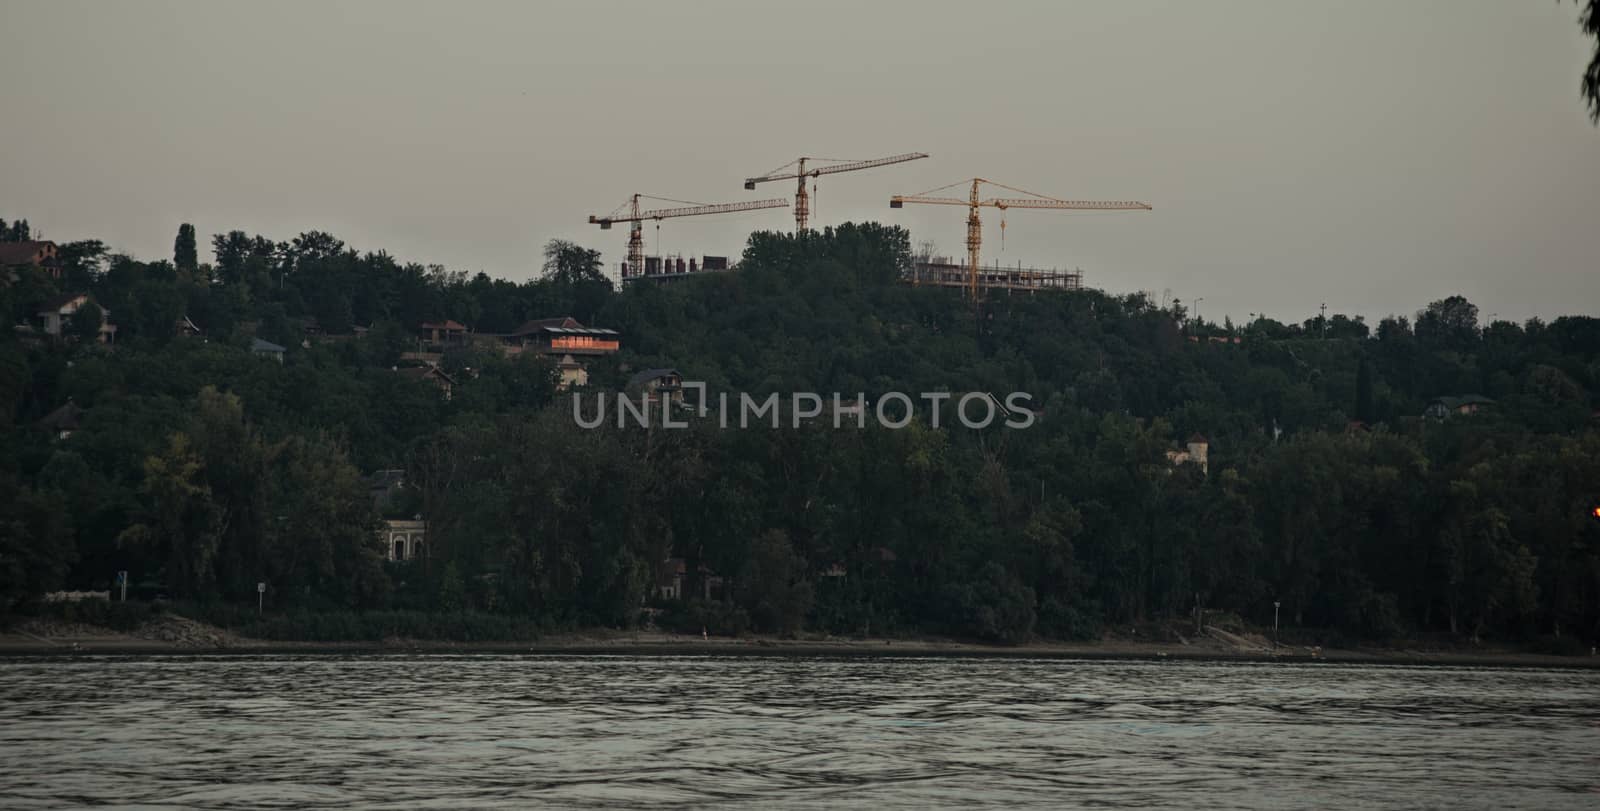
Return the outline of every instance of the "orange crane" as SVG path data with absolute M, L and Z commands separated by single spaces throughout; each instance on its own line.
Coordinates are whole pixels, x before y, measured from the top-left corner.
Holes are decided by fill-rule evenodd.
M 898 209 L 906 203 L 965 206 L 969 208 L 967 239 L 969 272 L 968 293 L 973 300 L 977 299 L 979 258 L 981 239 L 980 207 L 995 207 L 1002 211 L 1002 237 L 1004 226 L 1004 211 L 1011 208 L 1085 210 L 1104 211 L 1127 210 L 1153 210 L 1149 204 L 1136 201 L 1076 201 L 1053 198 L 980 178 L 972 178 L 969 198 L 931 196 L 938 192 L 966 184 L 970 181 L 962 181 L 915 195 L 899 195 L 891 197 L 890 207 Z M 1028 196 L 1008 198 L 980 198 L 980 188 L 983 183 Z
M 809 214 L 809 199 L 806 188 L 806 179 L 822 175 L 861 170 L 930 157 L 923 153 L 907 153 L 899 155 L 867 160 L 854 160 L 802 157 L 760 176 L 748 178 L 744 181 L 744 189 L 753 190 L 758 183 L 790 179 L 798 179 L 794 208 L 797 234 L 805 231 Z M 808 162 L 824 162 L 829 165 L 808 167 Z
M 588 219 L 589 223 L 600 225 L 602 230 L 609 230 L 614 223 L 627 222 L 631 224 L 627 261 L 622 272 L 622 278 L 643 274 L 643 221 L 689 216 L 728 213 L 788 206 L 788 201 L 781 198 L 757 201 L 715 204 L 703 204 L 639 194 L 633 194 L 630 199 L 608 215 L 600 216 L 591 215 Z M 642 199 L 682 204 L 678 207 L 641 210 L 640 203 Z

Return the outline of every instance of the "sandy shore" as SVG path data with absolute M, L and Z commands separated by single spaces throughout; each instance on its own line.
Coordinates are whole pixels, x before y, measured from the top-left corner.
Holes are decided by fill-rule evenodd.
M 531 642 L 455 642 L 431 640 L 388 639 L 381 642 L 288 642 L 245 639 L 195 623 L 175 633 L 168 628 L 153 634 L 134 635 L 87 627 L 14 629 L 0 635 L 0 655 L 123 654 L 210 654 L 219 655 L 284 654 L 505 653 L 549 655 L 660 655 L 783 656 L 975 657 L 1090 659 L 1166 659 L 1308 663 L 1322 662 L 1407 665 L 1547 667 L 1600 669 L 1600 656 L 1562 656 L 1487 649 L 1444 650 L 1271 648 L 1237 638 L 1195 640 L 1187 643 L 1110 640 L 1095 642 L 1039 642 L 1016 646 L 987 645 L 948 639 L 862 639 L 828 638 L 800 639 L 701 637 L 651 632 L 596 632 L 554 635 Z

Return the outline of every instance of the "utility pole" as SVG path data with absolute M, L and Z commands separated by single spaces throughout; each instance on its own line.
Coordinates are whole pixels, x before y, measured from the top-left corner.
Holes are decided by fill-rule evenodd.
M 1275 650 L 1279 645 L 1279 610 L 1281 606 L 1281 601 L 1274 600 L 1274 629 L 1273 646 Z
M 1321 327 L 1321 337 L 1325 340 L 1327 329 L 1326 310 L 1327 306 L 1325 302 L 1320 305 L 1320 313 L 1319 320 Z

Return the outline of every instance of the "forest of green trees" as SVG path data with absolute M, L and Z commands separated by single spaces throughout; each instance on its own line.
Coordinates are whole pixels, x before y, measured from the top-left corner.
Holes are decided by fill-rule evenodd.
M 0 598 L 0 614 L 26 612 L 48 590 L 109 588 L 116 571 L 129 570 L 137 597 L 255 607 L 257 582 L 269 583 L 268 612 L 418 611 L 526 618 L 543 628 L 634 627 L 649 605 L 668 626 L 723 633 L 940 634 L 1005 642 L 1094 638 L 1122 624 L 1192 623 L 1196 611 L 1269 626 L 1278 601 L 1285 626 L 1316 639 L 1390 641 L 1421 636 L 1589 648 L 1600 636 L 1600 419 L 1600 318 L 1484 323 L 1464 298 L 1394 303 L 1409 316 L 1211 323 L 1190 317 L 1180 302 L 1094 291 L 989 297 L 977 311 L 956 291 L 899 284 L 913 254 L 903 229 L 849 224 L 800 236 L 753 233 L 737 271 L 613 290 L 594 251 L 554 241 L 539 278 L 522 284 L 402 262 L 313 231 L 283 242 L 238 231 L 214 236 L 206 262 L 191 225 L 179 229 L 171 261 L 139 261 L 92 240 L 60 244 L 59 279 L 37 266 L 0 274 Z M 621 331 L 623 351 L 592 363 L 589 390 L 618 391 L 636 369 L 670 367 L 718 392 L 1031 392 L 1039 415 L 1031 428 L 840 428 L 822 420 L 797 428 L 578 429 L 548 360 L 464 348 L 443 358 L 458 382 L 448 400 L 432 384 L 395 373 L 423 321 L 453 319 L 487 334 L 555 315 Z M 717 600 L 661 601 L 654 588 L 666 558 L 684 558 L 692 595 L 705 572 L 728 578 Z M 427 553 L 415 561 L 386 562 L 380 520 L 416 515 L 428 520 Z M 64 341 L 37 336 L 36 305 L 64 291 L 91 295 Z M 410 489 L 383 509 L 374 504 L 365 476 L 402 468 Z M 1434 399 L 1472 395 L 1494 401 L 1473 414 L 1423 417 Z M 1210 440 L 1208 469 L 1167 458 L 1197 432 Z M 66 439 L 47 418 L 70 402 L 82 415 Z M 252 337 L 288 347 L 282 364 L 249 352 Z M 92 340 L 106 312 L 119 328 L 112 347 Z M 0 239 L 27 240 L 26 223 L 0 223 Z M 185 337 L 174 325 L 186 317 L 204 333 Z

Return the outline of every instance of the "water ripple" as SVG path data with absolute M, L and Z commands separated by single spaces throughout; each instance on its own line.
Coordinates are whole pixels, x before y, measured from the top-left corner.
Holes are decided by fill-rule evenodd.
M 946 806 L 1463 807 L 1594 808 L 1600 800 L 1600 674 L 1584 671 L 1038 660 L 682 657 L 275 656 L 0 659 L 0 807 L 22 809 L 109 804 L 132 808 L 453 808 L 738 806 L 915 808 Z

